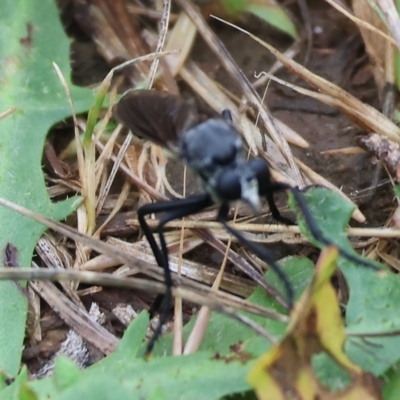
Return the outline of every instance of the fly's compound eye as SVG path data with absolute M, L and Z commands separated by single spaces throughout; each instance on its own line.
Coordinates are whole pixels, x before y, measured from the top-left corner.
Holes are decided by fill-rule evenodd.
M 217 179 L 215 190 L 218 196 L 222 200 L 229 201 L 233 201 L 237 200 L 241 198 L 241 186 L 239 177 L 235 170 L 227 169 L 220 173 Z
M 257 179 L 259 187 L 259 191 L 260 195 L 265 195 L 266 191 L 268 191 L 270 187 L 270 174 L 268 164 L 264 160 L 260 159 L 252 159 L 248 162 L 247 166 L 253 171 L 254 175 Z

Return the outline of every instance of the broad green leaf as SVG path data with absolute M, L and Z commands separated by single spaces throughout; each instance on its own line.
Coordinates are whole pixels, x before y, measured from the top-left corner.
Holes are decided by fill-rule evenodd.
M 2 390 L 0 392 L 0 400 L 10 400 L 19 399 L 19 394 L 21 386 L 22 386 L 27 382 L 28 378 L 28 372 L 26 366 L 24 366 L 12 384 L 11 384 Z
M 249 389 L 245 379 L 249 366 L 236 361 L 218 359 L 211 353 L 200 353 L 189 356 L 154 358 L 149 361 L 136 357 L 138 345 L 143 339 L 146 332 L 148 320 L 147 313 L 141 313 L 128 328 L 117 349 L 114 353 L 100 362 L 80 372 L 79 377 L 66 387 L 60 387 L 54 384 L 57 379 L 49 378 L 27 384 L 40 400 L 70 400 L 81 399 L 90 400 L 109 399 L 128 400 L 149 398 L 170 400 L 180 399 L 195 400 L 202 398 L 211 400 L 220 398 L 231 393 L 241 393 Z
M 91 374 L 96 376 L 99 371 L 106 374 L 111 367 L 118 367 L 123 371 L 125 367 L 125 363 L 136 359 L 138 349 L 144 338 L 146 333 L 149 320 L 146 312 L 143 312 L 132 322 L 125 332 L 124 336 L 115 352 L 84 371 L 90 371 L 89 375 L 83 375 L 81 371 L 66 358 L 62 357 L 56 360 L 55 369 L 52 377 L 42 379 L 31 382 L 29 387 L 39 396 L 39 399 L 57 399 L 60 393 L 71 387 L 75 387 L 82 378 L 85 382 L 91 378 Z M 17 400 L 20 386 L 27 381 L 17 377 L 18 382 L 14 382 L 10 387 L 0 393 L 0 400 Z M 118 378 L 119 371 L 113 373 Z
M 399 398 L 400 388 L 400 372 L 398 368 L 398 366 L 397 366 L 393 368 L 386 374 L 385 375 L 384 380 L 386 384 L 385 385 L 383 389 L 383 396 L 385 400 L 396 400 Z
M 298 35 L 296 28 L 294 24 L 283 9 L 277 5 L 267 5 L 265 1 L 250 1 L 247 7 L 247 11 L 270 24 L 271 25 L 280 30 L 291 36 L 292 38 L 296 39 Z
M 158 386 L 157 387 L 153 389 L 153 391 L 149 394 L 148 399 L 149 400 L 163 400 L 166 398 L 162 389 Z
M 348 373 L 343 369 L 326 353 L 322 352 L 313 356 L 312 360 L 312 364 L 313 370 L 320 383 L 327 387 L 333 392 L 345 389 L 350 383 L 350 378 Z
M 87 400 L 96 400 L 100 398 L 125 400 L 145 398 L 159 394 L 163 396 L 154 398 L 172 399 L 191 399 L 196 400 L 200 398 L 211 399 L 219 399 L 228 394 L 246 391 L 249 387 L 244 378 L 248 367 L 237 361 L 231 362 L 213 359 L 213 355 L 209 353 L 200 353 L 189 356 L 156 358 L 150 361 L 137 358 L 130 360 L 124 360 L 124 364 L 116 366 L 112 365 L 108 368 L 90 375 L 90 369 L 82 371 L 82 378 L 76 386 L 57 395 L 54 399 L 61 400 L 74 400 L 81 397 Z
M 239 17 L 242 13 L 247 12 L 252 14 L 283 32 L 284 32 L 294 38 L 298 37 L 297 31 L 295 26 L 286 12 L 275 0 L 222 0 L 225 13 L 234 18 Z
M 342 271 L 350 290 L 350 297 L 346 309 L 346 330 L 348 334 L 364 335 L 364 337 L 349 336 L 346 342 L 346 351 L 353 360 L 364 369 L 377 375 L 381 374 L 400 359 L 400 337 L 396 335 L 392 336 L 386 334 L 400 329 L 400 316 L 398 312 L 398 304 L 400 304 L 400 276 L 390 272 L 383 267 L 382 271 L 378 272 L 360 265 L 356 265 L 340 256 L 338 263 Z M 319 188 L 313 188 L 304 193 L 315 220 L 326 236 L 343 248 L 350 250 L 351 246 L 344 232 L 354 208 L 339 195 L 327 189 Z M 301 214 L 299 214 L 299 223 L 303 233 L 309 236 L 308 230 L 305 226 Z M 367 334 L 380 334 L 384 334 L 380 336 L 368 337 Z M 296 207 L 291 199 L 292 207 L 298 212 Z M 313 237 L 309 239 L 318 244 Z
M 400 54 L 398 50 L 395 50 L 395 54 L 394 58 L 395 62 L 395 80 L 397 89 L 399 89 L 400 87 Z M 399 120 L 399 117 L 398 118 Z
M 223 6 L 224 4 L 226 10 L 229 14 L 234 15 L 239 14 L 245 11 L 247 3 L 247 0 L 223 0 Z
M 28 385 L 24 384 L 22 384 L 19 393 L 19 400 L 38 400 L 38 398 L 36 395 Z
M 268 349 L 271 345 L 264 339 L 254 334 L 254 331 L 241 323 L 221 314 L 214 312 L 211 316 L 206 333 L 199 350 L 216 352 L 223 355 L 230 353 L 230 347 L 235 344 L 241 342 L 245 350 L 257 356 Z M 306 258 L 290 257 L 280 263 L 288 276 L 295 289 L 295 298 L 299 298 L 305 288 L 311 280 L 314 267 L 312 262 Z M 246 315 L 265 328 L 274 336 L 278 339 L 283 336 L 286 328 L 286 324 L 248 314 Z M 248 299 L 250 301 L 261 306 L 271 308 L 283 313 L 283 308 L 266 295 L 264 290 L 259 287 L 254 292 Z M 156 355 L 170 354 L 172 346 L 172 334 L 168 334 L 161 338 L 156 345 L 154 351 Z M 275 287 L 283 292 L 282 284 L 277 278 L 273 271 L 268 271 L 265 276 L 268 281 Z M 196 317 L 193 317 L 189 323 L 184 327 L 184 337 L 187 338 L 193 327 Z
M 114 353 L 93 366 L 91 370 L 98 369 L 104 369 L 104 364 L 108 369 L 115 359 L 115 364 L 122 362 L 122 369 L 123 367 L 123 361 L 138 358 L 138 353 L 147 332 L 149 320 L 147 312 L 144 311 L 139 314 L 129 326 L 125 332 L 123 338 Z
M 69 42 L 62 29 L 54 0 L 3 0 L 1 4 L 0 21 L 0 80 L 1 84 L 0 97 L 0 112 L 15 106 L 16 112 L 0 121 L 0 196 L 24 206 L 53 219 L 62 220 L 78 206 L 78 199 L 74 197 L 54 205 L 48 197 L 41 167 L 43 148 L 46 135 L 50 127 L 71 114 L 67 99 L 62 85 L 52 65 L 53 61 L 57 63 L 69 83 Z M 0 282 L 0 368 L 15 376 L 19 370 L 27 309 L 27 300 L 19 285 L 12 282 Z M 3 261 L 6 248 L 13 253 L 12 257 L 20 267 L 30 267 L 32 254 L 37 241 L 46 228 L 30 219 L 1 208 L 0 217 L 2 228 L 0 234 L 0 250 Z M 77 112 L 82 112 L 90 106 L 92 97 L 91 91 L 70 87 Z
M 80 373 L 79 369 L 74 362 L 67 357 L 63 356 L 59 356 L 55 362 L 53 377 L 55 385 L 60 391 L 71 386 L 76 383 L 79 379 Z

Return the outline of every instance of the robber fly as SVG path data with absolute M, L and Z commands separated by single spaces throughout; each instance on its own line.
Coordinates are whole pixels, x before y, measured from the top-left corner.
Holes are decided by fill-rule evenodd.
M 302 193 L 298 188 L 282 183 L 272 181 L 268 164 L 261 158 L 247 159 L 243 143 L 233 124 L 229 111 L 224 111 L 221 116 L 192 102 L 167 93 L 150 90 L 127 91 L 113 110 L 116 119 L 131 130 L 134 135 L 151 141 L 159 145 L 185 164 L 200 178 L 204 189 L 203 193 L 182 199 L 152 203 L 138 209 L 138 218 L 142 229 L 152 249 L 158 265 L 164 269 L 165 277 L 166 291 L 161 301 L 160 320 L 152 339 L 149 341 L 147 349 L 150 352 L 166 320 L 172 297 L 172 280 L 168 260 L 168 253 L 163 231 L 165 224 L 171 221 L 200 212 L 206 208 L 215 204 L 219 206 L 218 220 L 226 230 L 271 267 L 282 282 L 285 291 L 288 308 L 292 307 L 294 294 L 293 289 L 286 275 L 269 254 L 265 248 L 248 240 L 242 233 L 229 226 L 227 219 L 231 203 L 237 201 L 242 201 L 250 206 L 254 213 L 259 213 L 261 208 L 261 198 L 266 198 L 274 220 L 291 225 L 290 220 L 281 215 L 274 201 L 274 193 L 287 190 L 291 191 L 311 233 L 320 242 L 327 245 L 332 244 L 323 234 L 312 218 Z M 161 249 L 157 245 L 153 234 L 144 217 L 154 213 L 164 213 L 156 229 L 160 239 Z M 360 264 L 360 259 L 345 250 L 341 250 L 341 255 Z M 374 264 L 365 261 L 368 267 L 377 268 Z

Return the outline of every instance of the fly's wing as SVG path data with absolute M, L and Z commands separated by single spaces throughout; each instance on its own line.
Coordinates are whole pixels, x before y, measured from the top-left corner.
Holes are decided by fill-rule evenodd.
M 179 97 L 163 92 L 152 90 L 138 90 L 127 92 L 120 100 L 113 110 L 113 114 L 118 121 L 130 129 L 134 135 L 153 142 L 174 152 L 174 144 L 181 133 L 200 123 L 204 119 L 203 112 L 199 114 L 197 106 L 191 101 L 186 101 Z

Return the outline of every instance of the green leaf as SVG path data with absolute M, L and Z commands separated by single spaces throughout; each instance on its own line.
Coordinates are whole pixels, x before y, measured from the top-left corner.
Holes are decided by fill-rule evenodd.
M 238 343 L 242 343 L 245 350 L 257 356 L 266 351 L 271 346 L 265 339 L 255 335 L 252 329 L 233 319 L 218 313 L 213 312 L 200 348 L 203 351 L 211 351 L 223 355 L 229 355 L 231 346 Z M 313 263 L 305 258 L 289 257 L 280 263 L 294 287 L 295 293 L 295 298 L 299 297 L 311 280 L 314 269 Z M 245 315 L 265 328 L 278 339 L 283 336 L 286 328 L 286 324 L 249 314 Z M 266 295 L 264 290 L 259 286 L 247 300 L 255 304 L 273 309 L 284 314 L 283 308 Z M 159 339 L 155 346 L 154 353 L 156 355 L 170 354 L 172 346 L 172 334 L 168 334 Z M 265 276 L 268 282 L 283 293 L 283 287 L 281 282 L 276 275 L 272 270 L 267 272 Z M 194 316 L 189 323 L 184 327 L 184 336 L 186 340 L 192 329 L 196 319 Z
M 400 197 L 400 185 L 394 185 L 393 187 L 394 193 L 396 197 Z
M 394 56 L 395 64 L 395 78 L 396 86 L 399 91 L 400 87 L 400 54 L 398 50 L 395 50 L 395 58 Z
M 312 357 L 312 364 L 313 370 L 320 383 L 334 391 L 344 390 L 351 382 L 350 378 L 348 373 L 335 362 L 327 353 L 321 353 Z
M 0 197 L 16 202 L 50 218 L 59 220 L 63 219 L 77 207 L 78 202 L 75 197 L 56 204 L 51 202 L 48 196 L 41 166 L 44 141 L 50 127 L 71 114 L 66 95 L 51 62 L 56 62 L 63 72 L 69 85 L 69 42 L 62 29 L 55 2 L 51 0 L 3 0 L 1 5 L 0 22 L 0 44 L 1 76 L 0 111 L 13 107 L 17 108 L 15 112 L 0 122 Z M 19 370 L 27 309 L 27 300 L 19 285 L 12 282 L 0 282 L 0 368 L 15 376 Z M 30 267 L 33 250 L 45 227 L 30 219 L 1 208 L 0 215 L 2 226 L 0 234 L 0 256 L 3 260 L 6 248 L 12 248 L 18 267 Z M 70 86 L 77 113 L 88 109 L 92 99 L 91 91 L 75 88 Z
M 28 379 L 28 372 L 26 366 L 24 366 L 21 370 L 19 374 L 14 381 L 14 382 L 7 387 L 0 391 L 0 400 L 17 400 L 19 399 L 19 395 L 20 389 Z
M 90 375 L 90 369 L 83 372 L 84 377 L 77 386 L 59 395 L 56 399 L 63 400 L 81 398 L 88 400 L 101 398 L 120 399 L 145 398 L 149 395 L 162 394 L 161 398 L 174 400 L 178 398 L 185 399 L 198 399 L 199 397 L 209 399 L 219 399 L 225 395 L 244 391 L 250 389 L 244 378 L 249 367 L 238 362 L 230 362 L 212 359 L 212 354 L 202 353 L 188 356 L 156 358 L 150 361 L 146 361 L 142 359 L 124 360 L 124 365 L 114 365 Z M 109 397 L 105 397 L 102 393 L 110 393 Z
M 162 400 L 166 399 L 166 398 L 162 389 L 158 386 L 150 393 L 149 397 L 148 395 L 148 400 Z
M 137 352 L 145 336 L 149 320 L 147 312 L 141 312 L 130 325 L 127 329 L 115 352 L 84 371 L 80 371 L 71 361 L 64 357 L 60 357 L 56 361 L 54 376 L 31 382 L 30 387 L 39 397 L 39 399 L 58 399 L 59 394 L 64 392 L 68 389 L 75 389 L 79 384 L 80 380 L 86 382 L 90 381 L 92 376 L 97 376 L 100 372 L 106 374 L 113 366 L 115 369 L 113 373 L 110 372 L 110 379 L 112 374 L 118 379 L 120 372 L 125 370 L 126 363 L 135 362 L 136 358 Z M 12 397 L 8 391 L 8 397 L 4 397 L 4 399 L 11 400 L 17 399 L 17 397 Z M 19 387 L 14 384 L 14 393 Z M 0 392 L 0 400 L 3 400 L 3 398 Z M 107 389 L 104 393 L 107 393 Z M 99 398 L 105 398 L 100 396 Z
M 398 304 L 400 304 L 400 276 L 390 272 L 382 266 L 383 270 L 379 272 L 350 262 L 341 256 L 338 263 L 349 287 L 350 295 L 346 310 L 346 332 L 354 336 L 349 336 L 346 342 L 346 352 L 353 360 L 364 369 L 378 375 L 400 360 L 400 337 L 396 335 L 392 336 L 388 333 L 400 330 L 400 316 L 398 312 Z M 344 232 L 346 228 L 354 208 L 337 193 L 323 188 L 312 188 L 304 194 L 314 219 L 325 235 L 341 247 L 347 250 L 351 250 L 351 245 Z M 310 240 L 318 245 L 315 239 L 310 237 L 300 212 L 298 218 L 302 232 L 308 236 Z M 292 210 L 299 211 L 291 198 Z M 355 338 L 354 334 L 361 335 Z M 366 336 L 371 333 L 375 336 Z
M 250 364 L 243 364 L 239 362 L 216 359 L 209 353 L 200 353 L 190 356 L 155 358 L 149 361 L 135 357 L 146 332 L 148 320 L 147 313 L 141 313 L 132 323 L 127 330 L 116 351 L 111 355 L 100 362 L 80 372 L 79 377 L 73 384 L 62 387 L 56 387 L 52 378 L 32 382 L 28 385 L 40 400 L 68 400 L 83 399 L 87 400 L 110 399 L 126 400 L 148 398 L 168 400 L 183 399 L 199 399 L 199 393 L 201 398 L 218 399 L 232 393 L 240 393 L 250 388 L 245 379 Z
M 56 360 L 55 363 L 53 377 L 54 383 L 58 390 L 62 390 L 66 388 L 71 386 L 78 381 L 80 375 L 80 371 L 74 362 L 67 357 L 63 356 L 59 356 Z
M 243 12 L 248 12 L 271 25 L 295 39 L 299 36 L 295 26 L 283 8 L 273 0 L 221 0 L 224 7 L 224 11 L 233 18 L 238 18 Z
M 206 398 L 212 400 L 237 393 L 241 394 L 251 389 L 246 381 L 246 376 L 253 362 L 251 358 L 245 362 L 233 357 L 224 357 L 222 352 L 229 353 L 229 343 L 242 341 L 245 350 L 259 354 L 267 349 L 269 345 L 265 339 L 256 337 L 253 331 L 232 320 L 216 314 L 212 319 L 211 328 L 203 346 L 208 351 L 202 351 L 194 355 L 178 357 L 155 357 L 149 361 L 137 357 L 147 331 L 148 314 L 143 311 L 129 326 L 115 352 L 98 363 L 77 374 L 76 369 L 68 360 L 58 360 L 54 377 L 28 383 L 29 389 L 41 400 L 70 400 L 78 398 L 91 399 L 117 399 L 122 400 L 148 398 L 164 400 L 180 398 L 190 399 Z M 285 271 L 292 279 L 296 289 L 296 296 L 300 295 L 312 277 L 313 265 L 309 260 L 294 258 L 285 259 Z M 261 289 L 257 289 L 250 299 L 258 304 L 279 308 Z M 278 335 L 282 335 L 286 325 L 257 317 L 252 317 Z M 267 276 L 274 285 L 276 278 L 270 271 Z M 240 329 L 237 333 L 228 332 Z M 8 400 L 15 399 L 9 396 Z M 216 351 L 219 355 L 215 356 Z
M 228 14 L 234 15 L 239 14 L 245 11 L 246 9 L 247 0 L 223 0 L 223 4 Z
M 123 338 L 114 353 L 109 356 L 105 359 L 94 365 L 91 369 L 103 368 L 103 363 L 110 365 L 115 359 L 117 364 L 118 363 L 124 360 L 131 360 L 137 358 L 139 350 L 141 347 L 147 331 L 149 321 L 149 317 L 147 311 L 143 311 L 134 319 L 125 332 Z
M 384 379 L 386 383 L 383 389 L 383 396 L 385 400 L 396 400 L 399 398 L 400 388 L 400 371 L 399 371 L 397 366 L 393 368 L 385 375 Z
M 38 398 L 31 388 L 25 384 L 23 384 L 20 389 L 19 396 L 19 400 L 38 400 Z
M 298 37 L 298 34 L 295 26 L 284 10 L 280 6 L 276 5 L 265 5 L 258 1 L 256 2 L 252 2 L 247 6 L 246 10 L 261 19 L 265 21 L 276 28 L 284 32 L 290 36 L 295 39 Z

